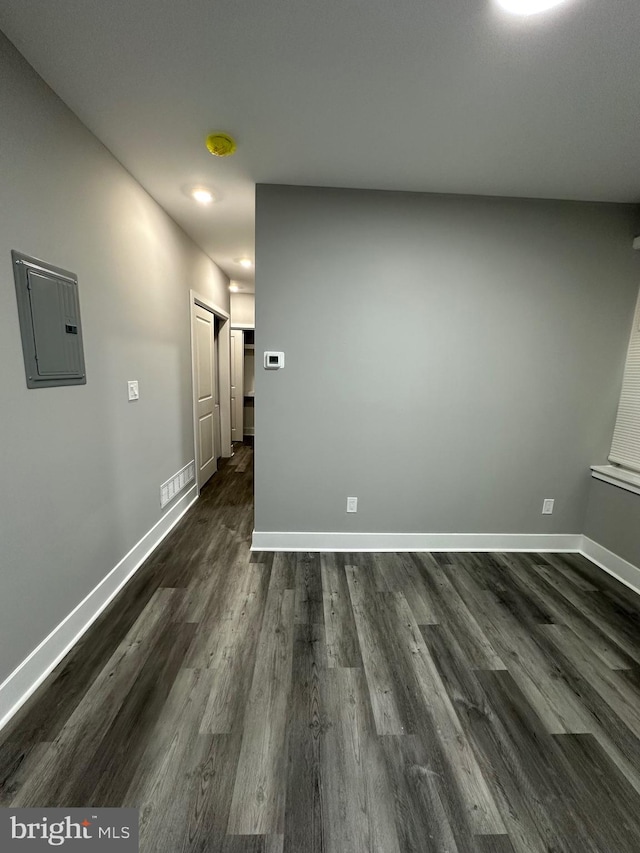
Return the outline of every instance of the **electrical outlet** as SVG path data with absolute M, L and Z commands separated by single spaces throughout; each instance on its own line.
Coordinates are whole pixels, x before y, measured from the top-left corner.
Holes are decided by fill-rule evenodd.
M 542 514 L 552 514 L 554 507 L 554 499 L 544 499 L 543 504 Z
M 347 510 L 345 510 L 349 513 L 356 513 L 357 509 L 358 497 L 347 497 Z
M 137 380 L 128 380 L 128 400 L 130 401 L 139 400 L 139 388 Z

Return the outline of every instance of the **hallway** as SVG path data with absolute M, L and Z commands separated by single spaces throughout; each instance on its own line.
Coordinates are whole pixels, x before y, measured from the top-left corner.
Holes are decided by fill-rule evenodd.
M 541 554 L 251 554 L 253 449 L 239 444 L 193 508 L 0 736 L 0 806 L 138 806 L 143 853 L 316 853 L 435 853 L 563 851 L 581 853 L 633 853 L 640 837 L 640 611 L 637 597 L 577 556 Z

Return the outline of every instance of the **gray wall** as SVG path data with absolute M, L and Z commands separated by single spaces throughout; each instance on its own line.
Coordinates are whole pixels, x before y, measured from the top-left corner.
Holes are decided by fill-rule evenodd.
M 640 495 L 631 492 L 599 480 L 591 480 L 584 530 L 584 534 L 588 537 L 634 565 L 640 568 Z
M 611 439 L 640 268 L 630 244 L 640 222 L 638 207 L 260 185 L 257 190 L 256 301 L 257 350 L 285 350 L 286 368 L 276 372 L 258 371 L 256 389 L 256 527 L 257 531 L 582 533 L 591 465 L 606 459 Z M 557 501 L 553 516 L 541 516 L 542 501 L 549 496 Z M 359 496 L 359 513 L 345 514 L 346 496 Z
M 0 366 L 2 481 L 0 496 L 0 681 L 49 633 L 160 518 L 159 485 L 194 457 L 191 395 L 189 286 L 201 292 L 223 307 L 229 308 L 228 281 L 62 103 L 0 35 Z M 10 252 L 13 248 L 78 274 L 88 382 L 86 386 L 26 390 Z M 127 403 L 127 379 L 139 379 L 140 401 Z

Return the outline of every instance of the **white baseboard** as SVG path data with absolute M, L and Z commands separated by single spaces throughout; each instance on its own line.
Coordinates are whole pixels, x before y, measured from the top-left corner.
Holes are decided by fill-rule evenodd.
M 87 630 L 157 546 L 168 534 L 197 499 L 198 491 L 196 484 L 180 498 L 131 550 L 0 685 L 0 729 L 3 728 Z
M 579 534 L 499 534 L 357 533 L 295 532 L 266 532 L 254 531 L 252 539 L 252 551 L 364 552 L 441 551 L 458 551 L 489 552 L 494 551 L 579 552 L 583 537 Z
M 267 532 L 253 531 L 252 551 L 319 552 L 377 552 L 430 551 L 487 552 L 500 551 L 580 553 L 640 595 L 640 569 L 587 537 L 579 534 L 433 534 L 371 533 L 281 532 Z
M 640 594 L 640 568 L 627 561 L 608 549 L 587 537 L 583 536 L 580 552 L 592 562 L 624 584 L 635 592 Z
M 253 532 L 252 547 L 253 551 L 366 552 L 438 551 L 457 551 L 490 552 L 494 551 L 579 552 L 640 595 L 640 569 L 587 537 L 577 534 L 446 534 L 275 532 Z M 0 685 L 0 730 L 4 727 L 93 623 L 152 552 L 168 534 L 197 499 L 198 493 L 195 485 L 181 497 L 130 551 L 74 609 Z

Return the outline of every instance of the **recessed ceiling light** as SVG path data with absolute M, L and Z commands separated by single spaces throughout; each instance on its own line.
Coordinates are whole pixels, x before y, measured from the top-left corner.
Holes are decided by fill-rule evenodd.
M 251 259 L 247 258 L 239 258 L 235 260 L 239 264 L 244 268 L 247 269 L 251 268 L 253 266 L 253 262 Z
M 229 285 L 229 290 L 234 293 L 239 291 L 239 287 L 236 283 L 232 282 Z
M 190 193 L 194 200 L 203 205 L 207 205 L 211 204 L 214 200 L 214 195 L 211 191 L 204 187 L 196 187 L 191 189 Z
M 565 0 L 495 0 L 505 11 L 515 14 L 526 16 L 537 14 L 548 10 L 567 1 Z

